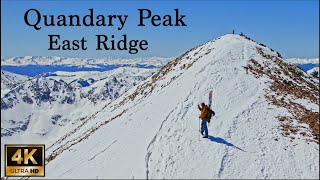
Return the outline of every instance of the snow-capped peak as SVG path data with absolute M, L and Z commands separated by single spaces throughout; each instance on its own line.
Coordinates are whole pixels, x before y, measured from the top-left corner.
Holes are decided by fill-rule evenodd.
M 82 125 L 66 134 L 53 144 L 48 145 L 47 156 L 46 177 L 54 178 L 194 178 L 317 178 L 319 174 L 319 135 L 315 129 L 320 122 L 314 119 L 319 112 L 319 97 L 316 93 L 319 89 L 309 76 L 294 66 L 285 63 L 278 53 L 261 44 L 255 42 L 244 36 L 228 34 L 192 49 L 169 63 L 139 85 L 129 90 L 123 95 L 91 116 L 84 119 Z M 197 103 L 202 102 L 207 102 L 207 93 L 213 90 L 213 101 L 212 108 L 216 113 L 211 122 L 208 139 L 201 139 L 198 131 L 199 125 Z

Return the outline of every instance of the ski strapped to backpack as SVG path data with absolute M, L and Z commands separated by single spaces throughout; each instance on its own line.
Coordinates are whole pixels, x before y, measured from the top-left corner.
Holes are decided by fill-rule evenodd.
M 208 112 L 206 115 L 206 119 L 208 119 L 208 123 L 210 123 L 211 116 L 212 118 L 215 114 L 215 112 L 211 109 L 212 101 L 212 89 L 209 93 L 209 105 L 208 109 L 209 107 Z
M 208 102 L 209 106 L 209 109 L 211 109 L 212 101 L 212 89 L 209 93 L 209 104 Z

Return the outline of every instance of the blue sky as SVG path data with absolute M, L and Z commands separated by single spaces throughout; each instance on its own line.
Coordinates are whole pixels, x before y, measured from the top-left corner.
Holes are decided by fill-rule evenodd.
M 273 0 L 256 2 L 257 1 L 172 1 L 155 1 L 151 2 L 143 1 L 75 1 L 1 1 L 2 8 L 1 15 L 1 58 L 7 58 L 15 56 L 46 56 L 53 55 L 67 57 L 113 57 L 117 58 L 124 57 L 147 57 L 156 56 L 167 57 L 178 56 L 193 47 L 227 33 L 231 33 L 234 28 L 237 34 L 241 32 L 253 39 L 266 45 L 278 51 L 286 58 L 296 57 L 305 58 L 319 57 L 319 1 L 277 1 Z M 118 31 L 116 27 L 43 27 L 38 32 L 24 23 L 24 13 L 31 8 L 37 8 L 42 15 L 52 14 L 57 16 L 61 14 L 68 15 L 74 14 L 87 15 L 89 8 L 93 8 L 95 15 L 129 15 L 123 30 Z M 141 51 L 134 56 L 125 51 L 96 51 L 96 34 L 112 35 L 119 36 L 127 34 L 128 39 L 146 39 L 150 45 L 147 51 Z M 180 13 L 186 15 L 185 21 L 188 27 L 154 27 L 150 25 L 143 27 L 138 27 L 139 19 L 139 13 L 137 9 L 148 8 L 155 14 L 163 15 L 168 14 L 174 15 L 174 9 L 179 8 Z M 74 40 L 84 37 L 88 40 L 88 51 L 48 51 L 49 41 L 48 34 L 60 34 L 62 39 Z

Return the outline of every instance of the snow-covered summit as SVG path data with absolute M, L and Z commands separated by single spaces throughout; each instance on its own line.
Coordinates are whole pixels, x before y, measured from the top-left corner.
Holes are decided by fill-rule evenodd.
M 261 44 L 255 42 L 244 36 L 228 34 L 194 48 L 169 63 L 150 77 L 92 115 L 82 120 L 82 126 L 69 131 L 53 144 L 47 144 L 47 156 L 46 177 L 51 178 L 247 178 L 319 178 L 319 134 L 317 134 L 319 125 L 319 105 L 318 86 L 309 75 L 292 65 L 285 63 L 278 53 Z M 213 89 L 213 108 L 216 113 L 209 128 L 209 139 L 203 139 L 199 137 L 198 126 L 199 125 L 197 103 L 207 100 L 207 93 Z

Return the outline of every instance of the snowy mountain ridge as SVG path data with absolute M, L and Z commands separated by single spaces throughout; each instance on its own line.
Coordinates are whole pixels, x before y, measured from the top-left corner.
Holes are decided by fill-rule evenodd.
M 16 81 L 15 86 L 1 91 L 3 95 L 1 99 L 1 135 L 2 139 L 13 135 L 13 139 L 18 138 L 22 140 L 27 137 L 32 137 L 39 141 L 48 140 L 55 137 L 59 137 L 58 132 L 62 133 L 66 130 L 71 129 L 84 118 L 102 107 L 117 98 L 133 86 L 139 83 L 156 70 L 154 69 L 149 69 L 124 67 L 105 72 L 59 72 L 31 78 L 22 82 Z M 17 75 L 3 71 L 1 72 L 7 76 L 1 76 L 2 80 L 11 79 Z M 13 112 L 19 112 L 18 114 Z
M 29 77 L 12 73 L 5 71 L 1 70 L 1 98 L 11 89 L 17 86 L 17 84 L 18 84 L 29 79 Z
M 114 101 L 82 120 L 81 124 L 64 135 L 57 141 L 47 144 L 46 159 L 46 178 L 200 178 L 317 178 L 319 174 L 319 136 L 318 131 L 319 99 L 317 83 L 309 75 L 292 65 L 285 63 L 278 53 L 253 41 L 245 36 L 234 35 L 228 34 L 190 50 L 167 65 L 137 86 L 133 87 Z M 207 93 L 213 89 L 213 108 L 216 113 L 209 128 L 209 139 L 202 139 L 198 131 L 198 114 L 197 103 L 202 102 L 207 102 Z

